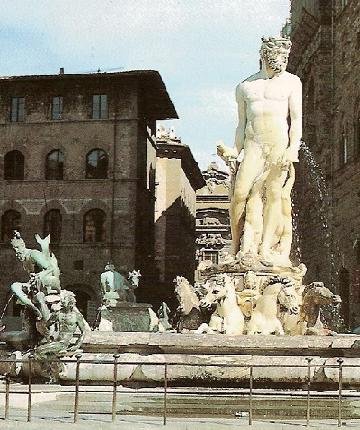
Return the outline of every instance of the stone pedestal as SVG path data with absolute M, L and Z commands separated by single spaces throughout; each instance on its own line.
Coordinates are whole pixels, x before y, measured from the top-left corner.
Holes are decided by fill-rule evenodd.
M 150 316 L 149 311 L 152 307 L 152 305 L 144 303 L 138 303 L 118 302 L 115 306 L 109 307 L 101 311 L 101 317 L 109 320 L 112 324 L 113 331 L 118 332 L 148 332 L 150 325 Z

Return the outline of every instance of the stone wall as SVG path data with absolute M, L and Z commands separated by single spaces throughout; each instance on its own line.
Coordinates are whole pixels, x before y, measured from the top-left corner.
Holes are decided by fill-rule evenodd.
M 117 269 L 127 275 L 127 271 L 140 268 L 142 275 L 139 291 L 140 296 L 145 296 L 156 282 L 154 270 L 154 217 L 155 189 L 154 174 L 156 161 L 155 142 L 152 137 L 155 133 L 156 110 L 165 112 L 158 114 L 159 118 L 177 116 L 157 71 L 145 75 L 157 81 L 150 89 L 145 89 L 140 71 L 138 75 L 129 73 L 119 74 L 39 76 L 9 78 L 0 80 L 0 178 L 4 178 L 4 155 L 14 149 L 21 151 L 25 158 L 24 180 L 0 180 L 0 207 L 3 227 L 3 214 L 10 209 L 21 212 L 21 233 L 28 247 L 36 247 L 34 233 L 43 234 L 45 213 L 52 209 L 59 209 L 62 218 L 60 242 L 51 246 L 60 265 L 62 287 L 70 289 L 89 299 L 88 313 L 94 316 L 94 306 L 99 303 L 99 276 L 106 262 L 111 260 Z M 8 240 L 0 243 L 0 262 L 2 269 L 0 277 L 0 310 L 8 295 L 10 282 L 26 279 L 26 275 L 17 261 Z M 100 209 L 105 212 L 104 239 L 98 242 L 83 243 L 84 214 L 91 209 Z M 95 148 L 104 150 L 108 158 L 108 169 L 106 179 L 85 179 L 86 155 Z M 64 153 L 64 174 L 62 180 L 45 180 L 45 160 L 49 152 L 58 149 Z M 92 119 L 92 94 L 107 94 L 108 114 L 105 119 Z M 25 117 L 23 122 L 10 122 L 11 97 L 25 97 Z M 60 120 L 51 120 L 51 108 L 52 96 L 63 96 L 63 114 Z M 152 96 L 155 106 L 151 112 L 146 109 Z M 156 84 L 162 89 L 161 98 L 156 98 Z
M 319 194 L 303 159 L 298 168 L 298 179 L 296 192 L 299 216 L 299 232 L 301 239 L 302 259 L 309 268 L 308 279 L 324 281 L 340 292 L 344 302 L 344 317 L 347 324 L 353 327 L 360 324 L 360 306 L 359 281 L 360 257 L 358 242 L 360 232 L 358 191 L 360 184 L 359 163 L 360 136 L 359 131 L 359 101 L 360 93 L 357 76 L 360 70 L 359 52 L 360 44 L 359 28 L 360 22 L 360 2 L 349 0 L 313 1 L 310 8 L 306 1 L 292 0 L 292 22 L 291 35 L 294 48 L 289 60 L 289 70 L 299 75 L 303 82 L 304 126 L 303 135 L 322 171 L 328 194 L 327 203 L 321 203 L 319 196 L 326 193 L 322 186 Z
M 174 279 L 178 276 L 184 276 L 193 284 L 195 267 L 195 238 L 196 194 L 197 189 L 201 188 L 205 183 L 198 166 L 192 155 L 189 147 L 181 142 L 181 139 L 176 137 L 173 129 L 169 132 L 160 126 L 157 139 L 156 192 L 155 221 L 155 244 L 156 266 L 159 272 L 160 283 L 153 293 L 160 304 L 164 300 L 173 311 L 177 305 L 174 293 Z

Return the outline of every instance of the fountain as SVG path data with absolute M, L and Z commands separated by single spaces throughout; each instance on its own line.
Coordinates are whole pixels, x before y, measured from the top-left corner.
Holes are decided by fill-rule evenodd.
M 262 69 L 238 85 L 236 92 L 239 116 L 234 148 L 228 148 L 220 141 L 216 151 L 229 167 L 232 179 L 230 213 L 232 236 L 231 250 L 223 252 L 218 263 L 201 262 L 198 269 L 200 280 L 194 287 L 184 277 L 178 276 L 175 281 L 179 304 L 175 317 L 169 320 L 167 307 L 164 302 L 157 317 L 148 304 L 136 304 L 134 290 L 138 285 L 140 272 L 130 272 L 128 281 L 109 262 L 100 277 L 103 297 L 99 330 L 91 331 L 78 311 L 72 294 L 61 289 L 56 257 L 49 250 L 49 238 L 36 237 L 42 251 L 27 249 L 20 235 L 16 233 L 12 243 L 17 255 L 31 276 L 27 283 L 13 283 L 10 288 L 26 310 L 28 329 L 20 334 L 2 332 L 0 336 L 11 347 L 30 347 L 39 363 L 46 357 L 59 360 L 54 377 L 62 383 L 72 383 L 78 374 L 82 382 L 95 383 L 113 380 L 113 366 L 107 363 L 97 368 L 92 361 L 112 363 L 114 353 L 121 363 L 118 378 L 126 383 L 163 384 L 164 375 L 159 363 L 177 363 L 169 367 L 167 379 L 170 383 L 206 385 L 248 384 L 249 369 L 254 368 L 253 379 L 268 386 L 303 384 L 310 370 L 313 383 L 332 385 L 338 381 L 336 372 L 326 368 L 326 364 L 333 364 L 340 355 L 349 363 L 359 365 L 358 352 L 360 336 L 336 335 L 320 318 L 322 306 L 338 306 L 342 300 L 321 282 L 303 283 L 306 267 L 300 260 L 293 264 L 291 252 L 293 237 L 292 201 L 291 196 L 302 133 L 301 84 L 299 78 L 285 71 L 291 43 L 287 38 L 263 38 L 261 49 Z M 360 385 L 358 372 L 343 369 L 343 384 Z M 81 348 L 85 360 L 80 371 L 74 355 Z M 308 357 L 312 358 L 312 369 L 308 368 Z M 33 273 L 35 264 L 40 267 L 38 273 Z
M 342 300 L 322 285 L 315 287 L 302 285 L 306 269 L 303 263 L 293 264 L 290 257 L 293 237 L 292 202 L 291 193 L 295 180 L 294 163 L 298 162 L 298 152 L 301 146 L 302 120 L 302 98 L 301 83 L 298 77 L 287 72 L 286 68 L 291 42 L 286 38 L 263 38 L 261 48 L 261 70 L 237 86 L 236 93 L 239 116 L 239 123 L 236 131 L 234 148 L 228 148 L 221 141 L 217 148 L 218 154 L 229 167 L 232 177 L 230 212 L 232 235 L 231 252 L 222 256 L 218 264 L 203 264 L 199 269 L 205 289 L 210 289 L 220 274 L 225 274 L 232 280 L 240 308 L 247 307 L 247 316 L 242 333 L 253 334 L 306 334 L 308 328 L 313 330 L 317 324 L 317 334 L 328 333 L 326 329 L 322 332 L 319 315 L 308 317 L 301 307 L 305 297 L 310 297 L 310 292 L 317 292 L 311 295 L 316 302 L 337 304 Z M 252 284 L 249 288 L 246 278 L 251 271 Z M 275 308 L 279 301 L 283 311 L 277 312 Z

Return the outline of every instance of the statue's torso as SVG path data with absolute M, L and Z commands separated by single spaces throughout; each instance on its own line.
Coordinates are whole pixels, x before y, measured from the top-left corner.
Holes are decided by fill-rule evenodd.
M 259 73 L 249 78 L 240 85 L 240 87 L 245 104 L 246 116 L 245 139 L 251 143 L 251 145 L 256 144 L 282 150 L 286 148 L 288 144 L 288 126 L 289 98 L 293 88 L 295 76 L 285 72 L 284 73 L 271 79 L 266 79 Z
M 73 311 L 65 313 L 61 313 L 59 317 L 60 327 L 60 332 L 63 336 L 65 333 L 69 333 L 73 334 L 77 327 L 78 315 Z

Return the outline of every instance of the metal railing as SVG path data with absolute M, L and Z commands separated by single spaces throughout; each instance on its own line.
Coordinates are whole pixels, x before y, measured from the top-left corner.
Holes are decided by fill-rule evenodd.
M 82 364 L 107 365 L 113 365 L 112 391 L 111 410 L 111 420 L 115 423 L 117 416 L 117 400 L 119 380 L 118 377 L 118 367 L 124 365 L 135 365 L 158 366 L 163 367 L 163 405 L 162 409 L 163 421 L 163 425 L 167 425 L 168 409 L 168 401 L 169 393 L 168 389 L 169 377 L 169 367 L 173 366 L 234 368 L 249 369 L 248 392 L 248 424 L 251 426 L 254 420 L 254 369 L 263 368 L 307 368 L 306 387 L 306 426 L 310 426 L 311 416 L 311 369 L 320 366 L 312 364 L 312 358 L 306 358 L 307 365 L 295 364 L 273 365 L 221 363 L 186 363 L 170 361 L 160 363 L 153 361 L 119 361 L 120 355 L 117 353 L 113 355 L 113 360 L 82 359 L 82 354 L 76 354 L 75 369 L 75 384 L 73 414 L 73 423 L 78 422 L 79 414 L 79 402 L 81 381 L 80 370 Z M 0 363 L 7 363 L 15 365 L 19 363 L 28 365 L 27 396 L 27 420 L 29 423 L 32 419 L 32 414 L 33 372 L 35 359 L 31 354 L 26 360 L 16 359 L 0 359 Z M 350 364 L 344 365 L 344 360 L 339 358 L 336 365 L 324 365 L 323 367 L 330 368 L 334 368 L 338 370 L 337 402 L 337 423 L 340 428 L 343 424 L 342 416 L 343 410 L 343 371 L 344 367 L 351 368 L 359 368 L 359 366 Z M 11 377 L 9 373 L 4 375 L 5 391 L 4 420 L 9 420 Z M 53 364 L 54 363 L 70 363 L 74 364 L 74 360 L 68 359 L 60 360 L 42 360 L 41 362 Z M 212 395 L 216 396 L 216 392 Z

